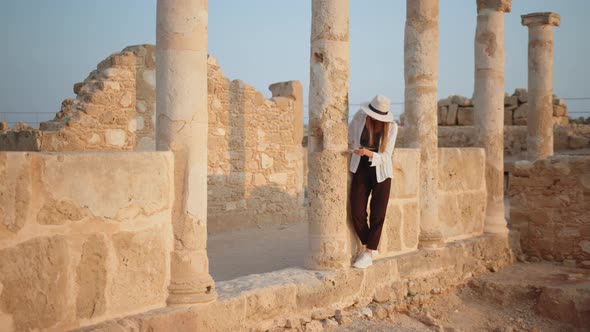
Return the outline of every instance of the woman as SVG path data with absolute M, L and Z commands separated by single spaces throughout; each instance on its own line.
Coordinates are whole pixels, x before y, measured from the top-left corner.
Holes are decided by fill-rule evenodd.
M 353 174 L 350 199 L 353 225 L 357 234 L 364 248 L 352 266 L 358 268 L 366 268 L 372 264 L 373 256 L 377 254 L 377 250 L 385 218 L 393 174 L 392 157 L 398 130 L 397 126 L 390 111 L 390 101 L 386 96 L 376 95 L 369 104 L 363 104 L 360 109 L 355 115 L 349 125 L 349 146 L 354 149 L 350 164 L 350 170 Z M 371 193 L 370 211 L 371 209 L 370 224 L 367 223 L 367 208 L 368 200 Z

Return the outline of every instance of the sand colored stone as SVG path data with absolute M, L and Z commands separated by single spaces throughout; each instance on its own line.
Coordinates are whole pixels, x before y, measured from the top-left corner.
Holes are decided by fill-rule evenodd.
M 337 0 L 312 0 L 312 14 L 310 68 L 309 111 L 308 176 L 310 251 L 306 265 L 313 269 L 338 269 L 348 267 L 350 263 L 349 228 L 347 224 L 348 132 L 349 47 L 349 3 Z
M 508 231 L 504 214 L 504 132 L 504 87 L 505 51 L 504 14 L 511 11 L 511 0 L 505 0 L 492 1 L 486 0 L 478 0 L 478 11 L 475 41 L 475 80 L 474 89 L 475 125 L 477 129 L 477 146 L 483 147 L 486 152 L 486 172 L 485 177 L 487 192 L 486 220 L 484 229 L 486 233 L 506 235 Z
M 528 159 L 532 161 L 546 158 L 553 155 L 553 123 L 552 119 L 553 111 L 552 105 L 553 87 L 554 47 L 552 26 L 560 26 L 560 15 L 553 13 L 533 13 L 522 16 L 522 25 L 527 26 L 529 31 L 528 58 L 528 101 L 529 105 L 528 124 L 527 151 Z
M 166 152 L 136 153 L 115 152 L 62 154 L 2 152 L 0 156 L 0 260 L 0 331 L 15 331 L 39 329 L 67 330 L 85 324 L 165 306 L 169 278 L 170 252 L 172 248 L 171 209 L 173 164 L 171 154 Z
M 438 28 L 439 6 L 439 0 L 408 0 L 404 44 L 405 64 L 404 68 L 405 78 L 405 124 L 408 141 L 408 147 L 419 148 L 421 152 L 420 173 L 420 248 L 434 248 L 442 245 L 442 235 L 438 227 L 438 214 L 437 191 L 438 186 L 437 145 L 437 105 L 438 59 L 439 32 Z
M 208 262 L 206 250 L 207 227 L 207 148 L 208 119 L 207 104 L 207 94 L 208 0 L 180 2 L 169 0 L 160 0 L 157 7 L 156 52 L 157 103 L 156 112 L 156 145 L 158 150 L 169 150 L 174 153 L 175 165 L 174 181 L 175 197 L 172 217 L 174 232 L 174 250 L 171 255 L 171 276 L 168 303 L 174 305 L 208 302 L 216 298 L 213 280 L 208 272 Z

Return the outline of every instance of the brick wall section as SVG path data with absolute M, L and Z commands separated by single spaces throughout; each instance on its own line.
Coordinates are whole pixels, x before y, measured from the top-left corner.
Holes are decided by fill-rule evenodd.
M 135 120 L 136 106 L 136 55 L 130 51 L 124 51 L 110 56 L 97 65 L 97 69 L 91 72 L 83 82 L 74 85 L 75 99 L 67 99 L 63 101 L 61 108 L 54 119 L 40 124 L 41 138 L 40 151 L 70 151 L 133 150 L 136 140 L 135 133 L 137 125 Z
M 510 209 L 510 224 L 512 228 L 520 232 L 521 244 L 523 250 L 529 255 L 550 260 L 575 260 L 578 265 L 590 266 L 590 156 L 555 156 L 548 160 L 535 162 L 521 161 L 515 163 L 509 181 Z
M 274 98 L 267 99 L 252 87 L 239 80 L 229 81 L 221 71 L 214 58 L 209 57 L 209 139 L 208 143 L 209 163 L 208 228 L 213 232 L 231 229 L 251 227 L 255 225 L 278 224 L 305 221 L 303 205 L 304 149 L 302 145 L 303 129 L 303 100 L 301 84 L 296 81 L 284 82 L 271 85 Z

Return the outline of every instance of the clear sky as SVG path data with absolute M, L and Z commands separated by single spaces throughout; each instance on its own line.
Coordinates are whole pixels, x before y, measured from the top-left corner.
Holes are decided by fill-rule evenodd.
M 83 80 L 104 57 L 129 45 L 155 42 L 156 0 L 110 0 L 92 1 L 70 0 L 0 0 L 0 112 L 58 112 L 63 99 L 73 97 L 72 85 Z M 269 96 L 268 85 L 277 81 L 298 80 L 303 82 L 306 95 L 309 78 L 309 51 L 311 0 L 211 0 L 209 4 L 209 49 L 230 79 L 241 79 Z M 389 95 L 394 103 L 403 101 L 403 44 L 405 13 L 405 0 L 350 0 L 351 66 L 350 101 L 356 103 L 369 99 L 377 93 Z M 590 51 L 589 25 L 586 21 L 590 12 L 590 0 L 514 0 L 512 13 L 506 14 L 506 91 L 511 92 L 517 87 L 527 87 L 527 28 L 520 25 L 520 14 L 542 11 L 553 11 L 561 14 L 562 26 L 555 29 L 555 93 L 562 97 L 590 97 L 590 67 L 586 60 Z M 452 94 L 473 95 L 473 46 L 476 18 L 476 0 L 441 0 L 440 27 L 439 96 L 444 97 Z M 573 102 L 568 102 L 571 110 L 590 111 L 590 102 Z

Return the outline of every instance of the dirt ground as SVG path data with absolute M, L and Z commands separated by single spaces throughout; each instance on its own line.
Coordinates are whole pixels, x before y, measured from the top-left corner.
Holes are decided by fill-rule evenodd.
M 425 303 L 412 305 L 401 312 L 388 312 L 387 317 L 377 318 L 379 310 L 374 304 L 369 318 L 361 313 L 352 314 L 352 321 L 340 326 L 324 329 L 330 331 L 443 331 L 447 332 L 472 331 L 510 332 L 531 331 L 590 331 L 590 270 L 563 267 L 559 264 L 547 263 L 530 264 L 520 263 L 501 271 L 477 278 L 449 293 L 433 297 Z

